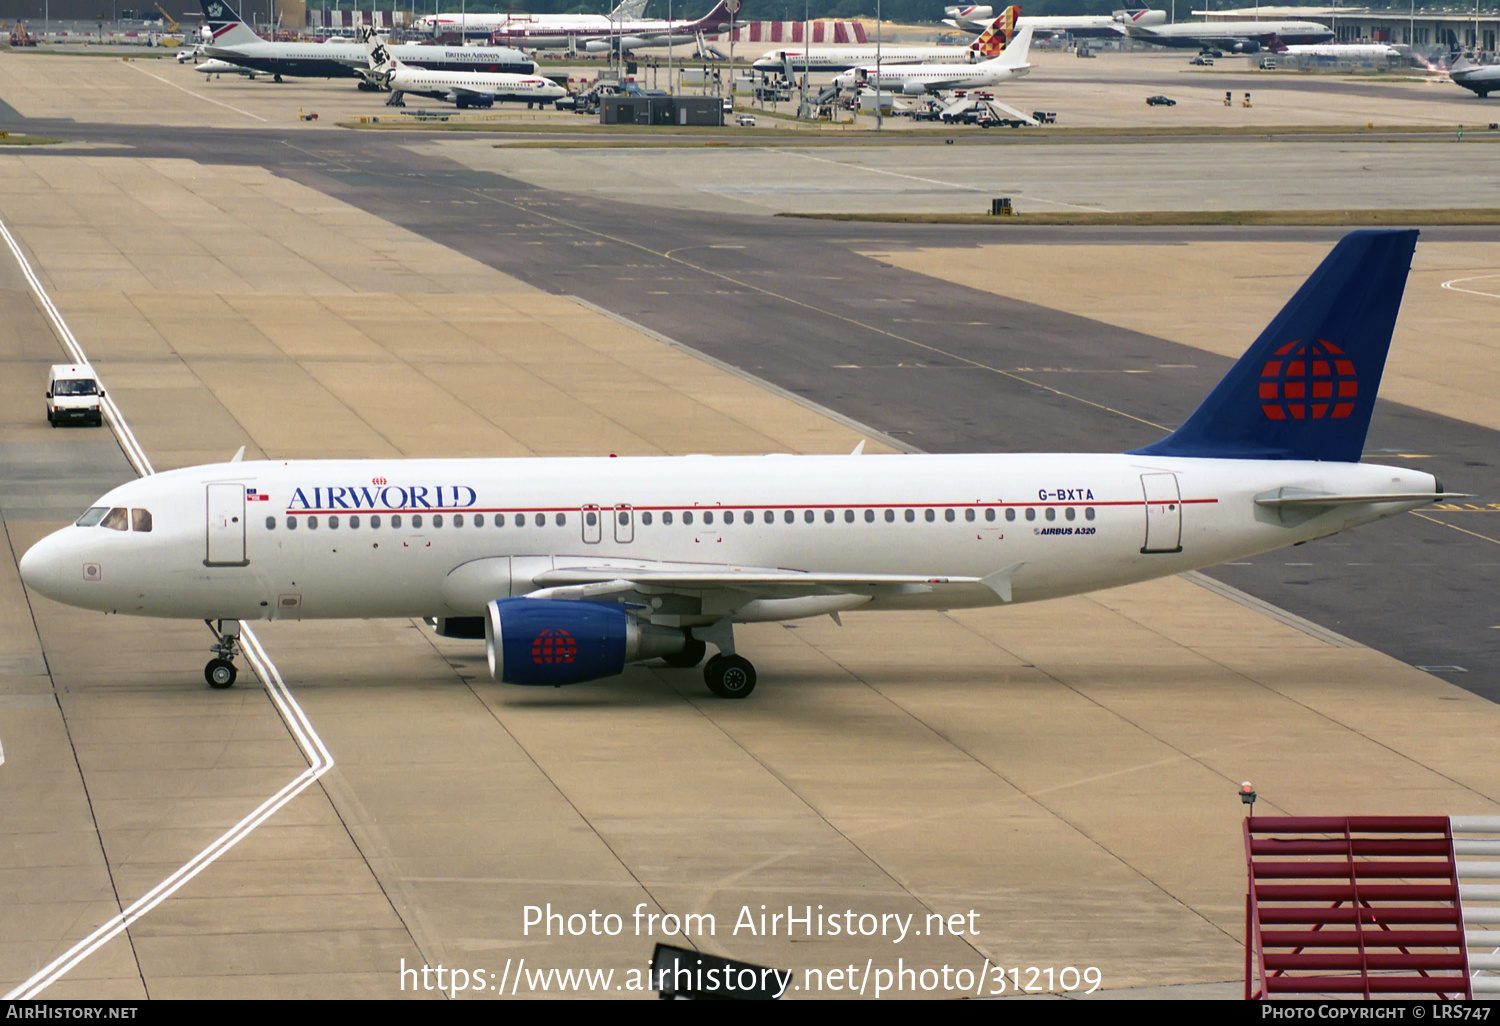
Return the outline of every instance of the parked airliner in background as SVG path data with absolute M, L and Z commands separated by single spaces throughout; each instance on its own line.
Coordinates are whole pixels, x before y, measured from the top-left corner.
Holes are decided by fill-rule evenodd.
M 1012 37 L 1020 6 L 1010 6 L 994 19 L 972 43 L 966 46 L 883 45 L 878 51 L 882 65 L 971 63 L 997 57 Z M 786 72 L 788 68 L 795 74 L 841 71 L 873 63 L 877 57 L 877 45 L 868 43 L 817 45 L 806 47 L 784 47 L 766 52 L 753 63 L 754 70 L 761 72 Z
M 878 69 L 869 65 L 852 69 L 834 78 L 834 84 L 841 89 L 861 87 L 876 88 L 885 92 L 913 95 L 992 86 L 1026 75 L 1032 67 L 1027 61 L 1033 30 L 1028 26 L 1018 31 L 1013 41 L 995 58 L 971 64 L 910 64 Z
M 1307 44 L 1274 46 L 1270 48 L 1277 56 L 1302 57 L 1321 57 L 1345 60 L 1391 59 L 1402 57 L 1403 53 L 1397 47 L 1382 43 L 1354 43 L 1350 44 L 1328 43 L 1326 44 Z
M 1167 11 L 1146 9 L 1117 10 L 1108 16 L 1028 16 L 1021 18 L 1017 28 L 1030 24 L 1038 34 L 1067 34 L 1079 38 L 1107 38 L 1125 35 L 1125 23 L 1147 26 L 1163 24 L 1167 21 Z M 993 8 L 989 6 L 949 6 L 945 10 L 944 24 L 972 33 L 981 33 L 993 17 Z
M 1155 27 L 1146 27 L 1131 23 L 1124 26 L 1129 37 L 1167 47 L 1197 49 L 1201 51 L 1216 50 L 1228 53 L 1251 54 L 1285 45 L 1306 45 L 1330 42 L 1335 34 L 1324 24 L 1308 21 L 1264 20 L 1237 20 L 1208 22 L 1187 22 Z
M 443 71 L 408 67 L 392 57 L 389 49 L 367 25 L 359 29 L 361 43 L 366 49 L 369 80 L 380 87 L 390 89 L 392 94 L 386 104 L 390 106 L 404 106 L 404 95 L 410 94 L 448 101 L 461 109 L 469 107 L 491 107 L 495 102 L 512 101 L 546 104 L 568 95 L 565 88 L 542 76 L 464 71 Z
M 569 30 L 591 30 L 642 19 L 648 0 L 624 0 L 606 15 L 584 14 L 458 13 L 423 15 L 412 22 L 415 31 L 437 35 L 480 32 L 488 34 L 514 20 L 519 24 L 526 19 L 535 24 L 544 23 L 558 28 L 564 35 Z
M 503 45 L 547 49 L 572 48 L 591 52 L 630 51 L 638 48 L 692 42 L 699 34 L 716 35 L 731 25 L 731 0 L 720 0 L 707 14 L 697 20 L 621 18 L 599 15 L 503 14 L 440 14 L 417 19 L 416 28 L 442 34 L 462 31 L 468 35 L 481 28 L 488 29 L 492 43 Z M 733 0 L 733 8 L 738 9 L 738 0 Z
M 1485 98 L 1492 91 L 1500 90 L 1500 65 L 1481 65 L 1473 62 L 1465 57 L 1460 57 L 1450 66 L 1449 75 L 1454 83 L 1475 92 L 1479 98 Z
M 200 0 L 204 13 L 204 29 L 211 39 L 198 49 L 201 55 L 281 80 L 282 76 L 324 78 L 365 78 L 367 60 L 364 46 L 357 42 L 293 43 L 265 41 L 246 25 L 226 0 Z M 538 64 L 522 51 L 506 47 L 451 47 L 407 45 L 390 46 L 393 57 L 412 67 L 443 71 L 477 71 L 524 75 L 534 75 Z
M 74 606 L 117 614 L 206 620 L 220 640 L 204 673 L 215 687 L 230 687 L 240 621 L 311 618 L 429 618 L 441 636 L 484 639 L 492 675 L 515 685 L 560 685 L 614 676 L 629 662 L 657 657 L 678 668 L 696 666 L 712 643 L 719 652 L 703 668 L 708 688 L 725 698 L 744 698 L 757 683 L 754 668 L 735 648 L 733 625 L 871 610 L 945 609 L 1040 600 L 1161 577 L 1310 541 L 1449 497 L 1433 474 L 1359 462 L 1418 232 L 1407 231 L 1355 231 L 1339 243 L 1184 425 L 1155 443 L 1125 454 L 904 455 L 842 456 L 235 461 L 162 473 L 113 488 L 72 525 L 37 541 L 19 562 L 20 575 L 31 592 Z

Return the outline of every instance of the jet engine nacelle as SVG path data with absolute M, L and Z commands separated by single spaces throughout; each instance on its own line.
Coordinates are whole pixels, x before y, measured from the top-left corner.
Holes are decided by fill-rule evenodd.
M 919 95 L 923 94 L 927 91 L 924 85 L 919 82 L 911 80 L 906 80 L 902 85 L 901 92 L 906 95 Z
M 1254 54 L 1261 51 L 1262 47 L 1259 42 L 1252 40 L 1244 40 L 1235 43 L 1230 47 L 1230 51 L 1236 54 Z
M 487 606 L 485 620 L 486 649 L 491 674 L 496 680 L 519 685 L 559 686 L 619 675 L 627 662 L 675 654 L 685 649 L 687 638 L 683 631 L 641 623 L 617 605 L 583 601 L 511 598 L 495 600 Z

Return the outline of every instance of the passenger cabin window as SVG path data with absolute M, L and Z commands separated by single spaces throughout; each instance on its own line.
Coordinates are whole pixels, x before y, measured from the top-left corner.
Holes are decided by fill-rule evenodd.
M 691 525 L 694 519 L 692 511 L 684 511 L 682 518 L 684 525 Z
M 286 526 L 288 530 L 295 530 L 299 524 L 296 516 L 287 516 L 286 521 Z
M 76 526 L 86 527 L 90 527 L 98 525 L 105 515 L 109 512 L 109 508 L 105 507 L 94 507 L 87 510 L 76 522 Z
M 462 527 L 464 524 L 464 519 L 463 514 L 455 514 L 453 518 L 453 527 Z
M 370 527 L 373 529 L 379 529 L 381 526 L 381 518 L 379 514 L 375 514 L 370 516 Z
M 546 517 L 544 513 L 537 513 L 535 516 L 535 523 L 537 527 L 544 527 L 546 522 Z
M 765 510 L 763 514 L 763 522 L 769 525 L 774 524 L 775 519 L 774 512 L 770 510 Z
M 653 514 L 649 511 L 642 511 L 642 524 L 646 526 L 651 526 L 653 522 Z
M 855 520 L 855 512 L 851 509 L 845 511 L 845 516 L 844 518 L 846 523 L 853 523 Z
M 318 517 L 314 515 L 309 515 L 307 518 L 307 528 L 310 530 L 315 530 L 318 526 Z
M 727 524 L 733 524 L 735 520 L 734 513 L 733 511 L 726 511 L 724 514 L 724 522 Z
M 1025 514 L 1026 521 L 1034 521 L 1036 518 L 1036 511 L 1034 507 L 1027 507 Z
M 352 529 L 358 529 L 360 526 L 360 517 L 357 515 L 351 515 L 348 519 L 348 526 Z
M 892 524 L 896 518 L 895 510 L 889 508 L 885 510 L 885 521 Z
M 945 510 L 945 520 L 950 523 L 955 521 L 956 517 L 955 509 L 949 508 Z M 971 515 L 972 517 L 972 511 L 970 511 Z
M 1076 510 L 1072 507 L 1065 508 L 1065 519 L 1072 522 L 1076 517 Z
M 339 528 L 339 517 L 336 515 L 330 515 L 328 518 L 328 526 L 331 530 Z
M 804 512 L 804 521 L 809 524 L 814 522 L 815 514 L 813 510 L 809 509 Z
M 518 513 L 514 515 L 514 526 L 518 528 L 525 526 L 525 518 L 524 514 Z
M 276 519 L 273 515 L 266 517 L 266 530 L 274 530 L 276 525 Z
M 784 523 L 791 524 L 795 522 L 795 512 L 789 509 L 784 511 Z
M 1009 522 L 1013 522 L 1016 518 L 1016 512 L 1014 508 L 1007 508 L 1005 512 L 1005 519 Z
M 394 529 L 400 529 L 402 526 L 402 518 L 400 514 L 393 514 L 391 517 L 391 527 Z
M 929 523 L 935 522 L 935 512 L 932 508 L 925 509 L 925 520 Z
M 118 531 L 127 531 L 129 527 L 128 511 L 124 508 L 112 508 L 102 519 L 101 526 Z
M 432 526 L 435 528 L 439 528 L 443 527 L 443 514 L 435 514 L 432 518 Z
M 910 523 L 915 522 L 915 511 L 911 509 L 907 509 L 904 514 L 906 522 Z
M 976 518 L 976 512 L 972 507 L 965 510 L 965 518 L 967 522 L 974 522 Z M 992 510 L 989 519 L 993 519 Z
M 825 523 L 833 523 L 835 519 L 835 513 L 832 509 L 824 510 L 824 517 Z
M 132 530 L 137 532 L 148 533 L 152 531 L 153 522 L 151 513 L 147 509 L 133 508 L 131 512 L 132 524 Z
M 673 523 L 673 515 L 672 511 L 664 511 L 662 515 L 663 524 L 670 527 Z
M 1085 520 L 1091 521 L 1095 519 L 1095 509 L 1089 506 L 1085 511 Z

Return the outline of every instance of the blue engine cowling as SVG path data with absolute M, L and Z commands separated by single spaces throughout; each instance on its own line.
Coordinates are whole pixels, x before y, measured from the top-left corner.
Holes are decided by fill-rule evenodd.
M 486 609 L 485 626 L 486 648 L 492 677 L 507 683 L 523 685 L 563 685 L 620 675 L 626 660 L 629 615 L 618 605 L 579 601 L 510 598 L 492 601 Z

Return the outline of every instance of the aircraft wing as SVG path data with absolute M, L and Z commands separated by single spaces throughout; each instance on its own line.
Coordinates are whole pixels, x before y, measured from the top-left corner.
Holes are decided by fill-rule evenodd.
M 472 89 L 459 86 L 450 86 L 449 91 L 457 96 L 481 99 L 490 98 L 497 95 L 493 92 Z
M 709 593 L 731 591 L 750 599 L 806 595 L 890 595 L 927 593 L 940 586 L 979 585 L 992 589 L 1004 601 L 1010 601 L 1010 579 L 1021 564 L 1006 567 L 984 577 L 811 572 L 785 568 L 748 567 L 719 564 L 678 564 L 643 561 L 602 561 L 596 564 L 557 567 L 536 573 L 531 579 L 541 590 L 530 593 L 534 598 L 591 599 L 635 593 L 642 595 L 680 594 L 702 596 Z

